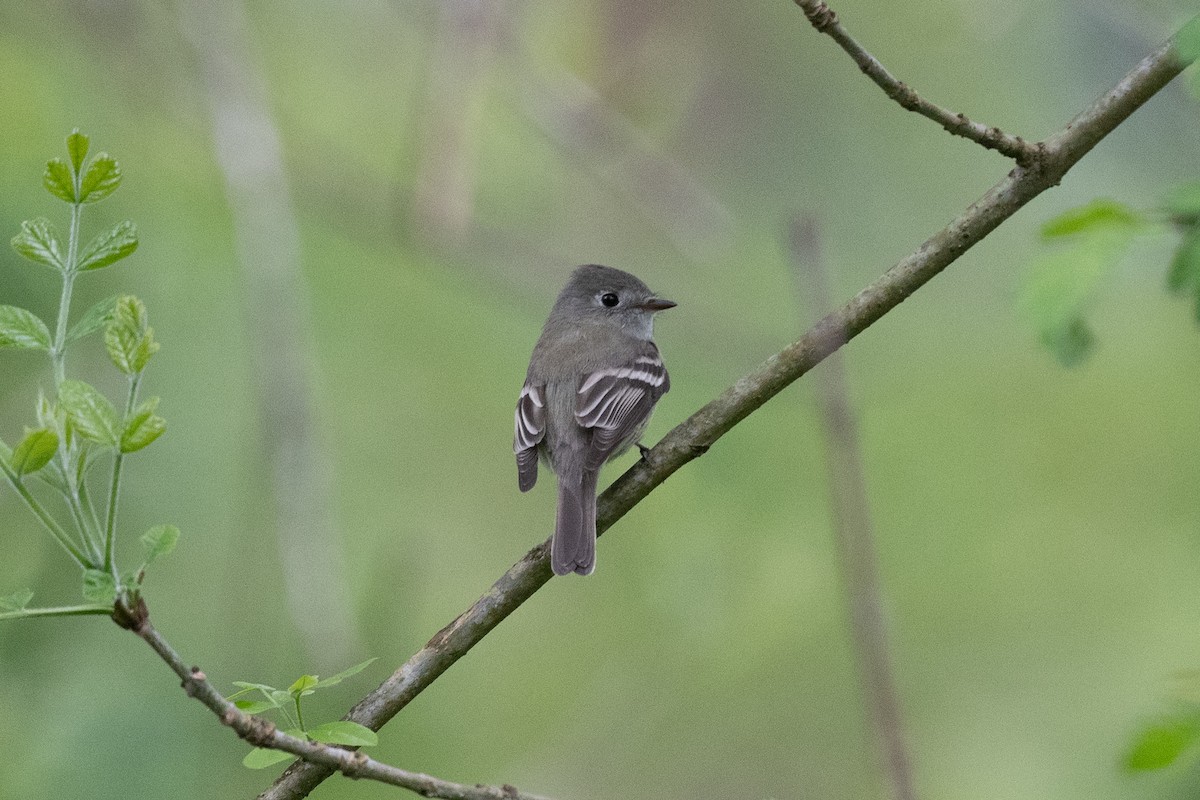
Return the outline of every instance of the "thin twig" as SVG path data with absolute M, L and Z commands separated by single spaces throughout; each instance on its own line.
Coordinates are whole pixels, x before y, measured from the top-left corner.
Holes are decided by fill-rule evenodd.
M 881 762 L 895 800 L 917 800 L 901 705 L 889 656 L 887 625 L 856 416 L 850 400 L 843 357 L 840 352 L 829 355 L 816 386 L 824 431 L 826 461 L 834 535 L 850 613 L 850 629 L 858 659 L 863 693 Z M 805 216 L 794 221 L 791 233 L 791 250 L 800 278 L 817 314 L 824 313 L 832 305 L 828 283 L 828 273 L 821 253 L 819 228 L 815 219 Z
M 820 0 L 794 0 L 817 31 L 829 35 L 847 52 L 865 74 L 884 91 L 886 95 L 904 108 L 935 121 L 952 134 L 963 137 L 1016 160 L 1020 164 L 1027 164 L 1037 156 L 1038 148 L 1020 137 L 1008 134 L 995 127 L 986 126 L 922 98 L 909 86 L 895 77 L 851 36 L 841 24 L 836 13 Z
M 682 466 L 704 453 L 725 433 L 852 338 L 885 315 L 1044 190 L 1056 185 L 1086 152 L 1191 63 L 1179 55 L 1172 39 L 1142 61 L 1119 83 L 1045 143 L 1035 164 L 1028 167 L 1020 165 L 946 226 L 835 312 L 828 314 L 797 341 L 764 362 L 678 426 L 604 492 L 598 502 L 598 530 L 604 531 Z M 533 548 L 472 605 L 350 711 L 346 717 L 376 731 L 550 579 L 547 541 Z M 292 766 L 260 796 L 260 800 L 293 800 L 305 796 L 334 770 L 325 766 L 305 763 Z
M 151 624 L 144 604 L 139 600 L 135 608 L 119 600 L 116 609 L 109 609 L 118 625 L 135 633 L 148 644 L 181 680 L 185 692 L 202 703 L 243 739 L 256 746 L 289 752 L 310 763 L 332 771 L 339 771 L 352 779 L 367 779 L 410 790 L 423 796 L 453 800 L 549 800 L 541 796 L 522 792 L 509 785 L 498 787 L 456 784 L 432 776 L 407 771 L 372 759 L 364 753 L 318 743 L 283 733 L 267 720 L 244 713 L 217 691 L 198 667 L 189 667 L 167 641 Z

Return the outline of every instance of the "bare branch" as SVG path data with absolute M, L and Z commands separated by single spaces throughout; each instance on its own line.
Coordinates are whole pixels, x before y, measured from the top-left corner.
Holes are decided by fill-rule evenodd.
M 850 339 L 884 316 L 1040 193 L 1057 184 L 1088 150 L 1191 63 L 1176 51 L 1173 39 L 1145 58 L 1121 82 L 1038 148 L 1037 156 L 1029 165 L 1019 165 L 950 223 L 836 311 L 823 318 L 796 342 L 774 355 L 679 425 L 605 491 L 598 501 L 598 529 L 603 532 L 677 470 L 709 449 L 719 438 Z M 547 542 L 533 548 L 472 605 L 349 712 L 346 717 L 376 731 L 550 579 Z M 329 766 L 305 763 L 291 766 L 259 800 L 293 800 L 305 796 L 334 770 Z
M 1008 134 L 995 127 L 989 127 L 921 98 L 912 88 L 894 76 L 850 35 L 841 24 L 836 13 L 820 0 L 794 0 L 817 31 L 829 35 L 847 52 L 865 74 L 884 91 L 886 95 L 904 108 L 926 117 L 938 123 L 947 131 L 975 142 L 986 148 L 995 150 L 1024 165 L 1037 155 L 1037 147 L 1018 136 Z
M 841 353 L 831 354 L 816 383 L 823 428 L 833 530 L 850 613 L 850 632 L 854 641 L 865 702 L 883 770 L 889 782 L 894 800 L 917 800 L 900 699 L 893 674 L 889 652 L 887 623 L 856 415 L 851 402 Z M 827 270 L 821 252 L 819 228 L 815 219 L 804 216 L 792 224 L 791 247 L 797 270 L 816 313 L 824 313 L 831 305 Z
M 495 787 L 478 785 L 470 786 L 448 782 L 425 774 L 411 772 L 374 760 L 363 753 L 310 741 L 282 733 L 269 721 L 244 713 L 217 691 L 198 667 L 189 667 L 172 647 L 151 624 L 144 603 L 139 603 L 135 609 L 119 604 L 115 610 L 110 609 L 117 624 L 132 631 L 145 641 L 180 678 L 185 692 L 202 703 L 243 739 L 256 746 L 285 751 L 331 772 L 338 771 L 351 778 L 372 780 L 413 791 L 423 796 L 451 800 L 549 800 L 540 796 L 522 792 L 511 786 Z

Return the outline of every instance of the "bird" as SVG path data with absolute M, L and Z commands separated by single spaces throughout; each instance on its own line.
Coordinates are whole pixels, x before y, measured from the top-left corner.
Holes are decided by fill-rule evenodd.
M 551 566 L 555 575 L 590 574 L 595 570 L 596 498 L 599 468 L 640 441 L 656 404 L 670 389 L 670 378 L 653 338 L 654 315 L 677 304 L 656 294 L 634 275 L 605 265 L 587 264 L 575 268 L 556 300 L 536 344 L 516 406 L 514 445 L 520 491 L 528 492 L 537 482 L 539 460 L 545 462 L 558 478 L 555 529 L 551 545 Z

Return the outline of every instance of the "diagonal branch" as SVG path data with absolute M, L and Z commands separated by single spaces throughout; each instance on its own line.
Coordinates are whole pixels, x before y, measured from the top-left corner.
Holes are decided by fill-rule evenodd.
M 1020 164 L 961 214 L 840 308 L 824 317 L 796 342 L 772 356 L 678 426 L 604 492 L 598 503 L 598 530 L 607 529 L 674 472 L 703 453 L 723 435 L 849 340 L 885 315 L 1040 193 L 1057 184 L 1069 169 L 1098 142 L 1185 68 L 1191 60 L 1178 54 L 1173 38 L 1138 64 L 1124 79 L 1038 148 L 1036 157 L 1027 165 Z M 350 711 L 347 717 L 376 731 L 550 579 L 547 542 L 533 548 L 472 605 Z M 292 800 L 303 797 L 334 771 L 328 766 L 304 763 L 294 765 L 260 796 L 260 800 Z
M 935 121 L 952 134 L 966 138 L 986 148 L 995 150 L 1023 165 L 1037 157 L 1037 146 L 1021 138 L 971 120 L 961 113 L 956 113 L 922 98 L 909 86 L 895 77 L 851 36 L 841 24 L 836 13 L 820 0 L 794 0 L 817 31 L 829 35 L 847 52 L 865 74 L 884 91 L 886 95 L 904 108 Z
M 366 754 L 303 739 L 281 732 L 269 721 L 244 713 L 217 691 L 198 667 L 188 667 L 176 651 L 151 624 L 143 601 L 132 607 L 122 600 L 107 610 L 118 625 L 133 632 L 146 642 L 179 677 L 187 695 L 200 701 L 243 739 L 256 746 L 284 751 L 330 771 L 339 771 L 352 779 L 368 779 L 409 790 L 426 797 L 454 800 L 549 800 L 540 796 L 521 792 L 512 786 L 494 787 L 480 785 L 470 786 L 448 782 L 425 774 L 410 772 L 369 758 Z

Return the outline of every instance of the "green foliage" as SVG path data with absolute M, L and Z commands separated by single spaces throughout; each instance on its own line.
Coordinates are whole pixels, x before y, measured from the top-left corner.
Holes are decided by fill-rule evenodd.
M 33 596 L 32 590 L 27 589 L 23 589 L 6 596 L 0 596 L 0 612 L 17 612 L 26 609 Z
M 1046 222 L 1041 231 L 1043 238 L 1054 238 L 1068 236 L 1088 231 L 1126 228 L 1135 229 L 1144 223 L 1142 217 L 1126 206 L 1110 199 L 1097 199 L 1086 205 L 1066 212 Z
M 1149 724 L 1137 734 L 1123 762 L 1124 768 L 1130 772 L 1143 772 L 1163 769 L 1177 763 L 1189 750 L 1194 757 L 1196 744 L 1200 739 L 1200 712 L 1195 708 L 1187 708 L 1161 718 Z
M 54 456 L 58 448 L 59 438 L 53 430 L 46 428 L 40 428 L 32 429 L 26 428 L 24 437 L 13 450 L 7 459 L 13 469 L 19 476 L 35 472 L 46 466 Z
M 118 419 L 116 409 L 108 399 L 92 386 L 82 381 L 68 380 L 62 383 L 59 392 L 59 404 L 65 413 L 73 431 L 85 439 L 107 447 L 115 447 L 119 440 Z
M 32 261 L 51 267 L 61 272 L 65 271 L 66 267 L 61 245 L 49 221 L 41 218 L 22 223 L 21 230 L 11 241 L 11 245 L 17 253 Z
M 88 271 L 106 267 L 132 254 L 138 246 L 135 225 L 130 221 L 123 221 L 108 231 L 97 236 L 88 243 L 79 257 L 78 271 Z
M 112 363 L 120 370 L 128 375 L 134 375 L 143 371 L 151 356 L 160 348 L 153 335 L 153 329 L 148 326 L 148 318 L 144 304 L 135 296 L 123 296 L 118 299 L 105 333 L 105 344 Z
M 347 721 L 328 722 L 312 727 L 306 727 L 304 721 L 302 699 L 321 689 L 333 686 L 362 671 L 377 659 L 371 658 L 323 680 L 315 675 L 303 674 L 285 690 L 259 683 L 235 681 L 234 685 L 241 690 L 226 698 L 248 715 L 277 712 L 289 727 L 285 732 L 293 736 L 323 743 L 356 746 L 370 746 L 379 743 L 375 732 L 359 724 Z M 243 765 L 253 769 L 263 768 L 292 758 L 291 753 L 263 748 L 256 748 L 243 759 Z M 256 692 L 260 699 L 251 699 L 245 696 Z
M 0 348 L 32 349 L 49 350 L 52 346 L 50 333 L 44 322 L 31 312 L 18 307 L 3 305 L 0 309 Z
M 1041 233 L 1045 240 L 1063 242 L 1059 248 L 1041 255 L 1032 266 L 1022 293 L 1022 306 L 1037 330 L 1040 341 L 1065 366 L 1077 366 L 1094 350 L 1096 339 L 1085 319 L 1087 305 L 1113 267 L 1124 257 L 1138 234 L 1169 230 L 1159 223 L 1168 222 L 1182 235 L 1166 275 L 1167 291 L 1192 298 L 1196 320 L 1200 324 L 1200 181 L 1175 186 L 1166 193 L 1156 212 L 1141 213 L 1111 199 L 1098 199 L 1082 207 L 1072 209 L 1044 223 Z
M 110 196 L 121 184 L 121 166 L 110 156 L 101 152 L 88 162 L 89 138 L 77 130 L 67 137 L 67 159 L 55 158 L 47 161 L 42 183 L 49 193 L 70 206 L 69 238 L 64 245 L 47 219 L 25 221 L 11 245 L 24 258 L 53 268 L 61 275 L 60 318 L 52 328 L 26 309 L 0 304 L 0 347 L 47 352 L 54 377 L 53 392 L 39 391 L 35 409 L 39 426 L 27 429 L 15 448 L 0 446 L 2 474 L 31 512 L 82 570 L 82 593 L 92 605 L 27 610 L 28 597 L 15 595 L 0 603 L 0 618 L 104 613 L 119 595 L 135 600 L 148 565 L 174 548 L 180 532 L 172 526 L 159 526 L 142 535 L 143 563 L 137 572 L 125 578 L 112 561 L 123 458 L 148 446 L 164 433 L 165 421 L 157 415 L 158 397 L 139 403 L 137 397 L 145 368 L 158 347 L 143 302 L 131 295 L 107 298 L 93 305 L 80 319 L 68 325 L 75 277 L 112 265 L 132 254 L 139 244 L 133 222 L 121 222 L 80 247 L 82 208 Z M 93 385 L 66 377 L 65 355 L 69 345 L 103 328 L 109 360 L 128 378 L 129 386 L 123 412 Z M 113 460 L 103 524 L 92 504 L 88 484 L 93 466 L 104 456 Z M 68 514 L 59 522 L 24 479 L 35 472 L 42 487 L 58 494 Z

